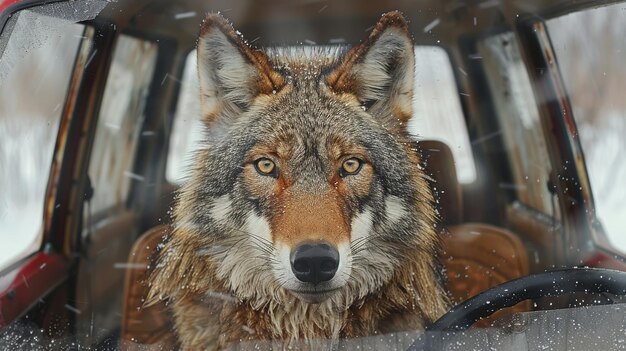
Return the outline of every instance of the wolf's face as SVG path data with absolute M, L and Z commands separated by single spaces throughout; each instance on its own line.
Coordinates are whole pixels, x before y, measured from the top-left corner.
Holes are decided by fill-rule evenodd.
M 181 193 L 175 215 L 177 230 L 186 230 L 185 240 L 194 241 L 195 255 L 212 262 L 216 277 L 240 298 L 254 300 L 291 294 L 308 303 L 319 303 L 330 298 L 347 303 L 371 293 L 388 281 L 402 262 L 408 249 L 434 253 L 432 198 L 418 165 L 419 159 L 412 148 L 405 127 L 411 113 L 414 68 L 413 47 L 404 19 L 397 12 L 384 16 L 364 43 L 348 51 L 337 49 L 320 50 L 288 49 L 266 53 L 251 50 L 224 19 L 210 15 L 203 25 L 198 44 L 198 62 L 202 109 L 207 128 L 206 146 L 198 154 L 193 174 Z

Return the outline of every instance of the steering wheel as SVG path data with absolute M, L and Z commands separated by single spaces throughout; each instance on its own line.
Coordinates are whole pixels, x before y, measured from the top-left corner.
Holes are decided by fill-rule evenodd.
M 626 295 L 626 272 L 607 269 L 585 268 L 573 268 L 534 274 L 506 282 L 491 288 L 477 295 L 454 307 L 427 328 L 423 336 L 410 346 L 408 351 L 417 351 L 428 350 L 432 348 L 430 343 L 435 335 L 445 332 L 463 331 L 468 329 L 471 325 L 501 309 L 513 306 L 518 303 L 527 299 L 533 299 L 549 296 L 558 296 L 563 294 L 579 292 L 586 293 L 607 293 L 615 295 Z

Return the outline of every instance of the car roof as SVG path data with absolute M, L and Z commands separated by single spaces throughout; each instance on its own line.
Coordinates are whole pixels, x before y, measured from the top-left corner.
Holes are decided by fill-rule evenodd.
M 130 21 L 139 29 L 147 29 L 153 32 L 162 32 L 166 35 L 176 37 L 180 40 L 195 40 L 198 32 L 199 21 L 208 12 L 220 12 L 231 20 L 242 33 L 250 32 L 260 36 L 256 44 L 260 46 L 299 42 L 305 38 L 322 44 L 340 33 L 346 42 L 353 43 L 363 39 L 366 33 L 383 13 L 394 10 L 402 11 L 410 21 L 409 25 L 418 43 L 437 43 L 446 32 L 458 38 L 458 33 L 493 29 L 494 23 L 512 23 L 521 16 L 550 16 L 588 6 L 589 1 L 553 0 L 420 0 L 391 0 L 382 2 L 377 0 L 339 0 L 331 2 L 316 0 L 254 0 L 219 0 L 209 1 L 187 0 L 121 0 L 108 6 L 101 15 L 115 21 Z M 438 21 L 438 36 L 424 35 L 432 21 Z M 599 5 L 611 1 L 595 1 Z M 474 21 L 474 16 L 480 20 Z
M 194 47 L 201 19 L 209 12 L 220 12 L 230 19 L 243 34 L 254 33 L 255 45 L 266 46 L 297 43 L 305 40 L 323 44 L 332 40 L 350 43 L 356 43 L 363 39 L 366 33 L 383 13 L 393 10 L 403 11 L 410 21 L 409 25 L 417 44 L 427 45 L 454 42 L 460 37 L 497 29 L 501 25 L 511 26 L 520 17 L 528 16 L 544 18 L 590 6 L 598 6 L 615 1 L 527 0 L 421 0 L 417 1 L 401 0 L 380 1 L 376 0 L 339 0 L 331 2 L 319 0 L 216 0 L 212 1 L 192 0 L 119 0 L 108 4 L 98 18 L 132 30 L 175 40 L 180 46 Z M 0 0 L 0 12 L 6 9 L 18 8 L 50 1 L 34 0 Z M 437 31 L 428 30 L 436 22 Z M 337 33 L 341 33 L 341 38 L 336 38 Z

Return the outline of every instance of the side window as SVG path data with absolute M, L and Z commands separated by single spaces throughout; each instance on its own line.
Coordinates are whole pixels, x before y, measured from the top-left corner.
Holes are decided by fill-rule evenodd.
M 461 105 L 460 98 L 451 63 L 447 53 L 444 49 L 434 46 L 415 46 L 416 61 L 414 95 L 414 115 L 409 122 L 409 131 L 422 140 L 429 139 L 441 141 L 448 145 L 451 150 L 454 159 L 458 181 L 462 183 L 472 183 L 476 178 L 476 171 L 466 125 Z
M 190 162 L 192 161 L 193 152 L 201 142 L 203 127 L 200 119 L 201 115 L 199 100 L 199 86 L 196 62 L 196 51 L 194 50 L 189 53 L 185 63 L 176 111 L 172 129 L 172 133 L 170 138 L 166 169 L 166 180 L 172 184 L 179 184 L 183 182 L 189 171 Z
M 0 269 L 37 250 L 40 246 L 43 229 L 44 199 L 59 125 L 79 45 L 88 38 L 83 37 L 85 26 L 24 9 L 13 15 L 0 40 Z
M 133 173 L 133 167 L 138 139 L 144 118 L 144 108 L 157 57 L 157 44 L 122 35 L 117 40 L 100 110 L 88 173 L 94 189 L 94 194 L 91 204 L 91 212 L 96 215 L 104 210 L 125 206 L 132 180 L 143 181 L 143 176 Z
M 494 106 L 501 130 L 495 132 L 482 138 L 501 137 L 509 159 L 512 175 L 511 184 L 499 184 L 500 188 L 513 190 L 521 203 L 541 212 L 556 217 L 557 215 L 552 205 L 553 198 L 547 186 L 551 170 L 551 166 L 539 117 L 539 113 L 533 92 L 531 82 L 521 57 L 520 51 L 514 34 L 509 32 L 487 38 L 479 44 L 478 51 L 486 68 L 487 80 L 494 102 Z
M 626 55 L 626 4 L 622 3 L 600 8 L 592 9 L 549 20 L 547 24 L 558 65 L 569 96 L 582 147 L 595 204 L 596 215 L 611 243 L 622 252 L 626 252 L 626 144 L 626 68 L 624 64 Z
M 445 142 L 451 148 L 455 161 L 457 175 L 460 183 L 470 183 L 477 177 L 466 126 L 450 61 L 445 50 L 434 46 L 417 46 L 414 52 L 419 59 L 416 66 L 414 110 L 414 116 L 409 123 L 409 131 L 421 140 L 433 139 Z M 202 124 L 200 120 L 199 96 L 196 63 L 196 51 L 192 51 L 187 58 L 181 84 L 181 88 L 169 148 L 166 171 L 166 178 L 170 183 L 179 184 L 184 180 L 189 170 L 188 165 L 202 138 Z

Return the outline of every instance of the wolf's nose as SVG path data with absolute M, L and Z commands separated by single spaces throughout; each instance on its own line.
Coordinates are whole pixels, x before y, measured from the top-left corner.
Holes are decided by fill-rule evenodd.
M 295 248 L 290 255 L 291 267 L 294 274 L 300 281 L 309 283 L 318 284 L 322 282 L 331 280 L 337 271 L 339 263 L 339 252 L 332 245 L 325 243 L 318 243 L 314 244 L 303 244 Z

